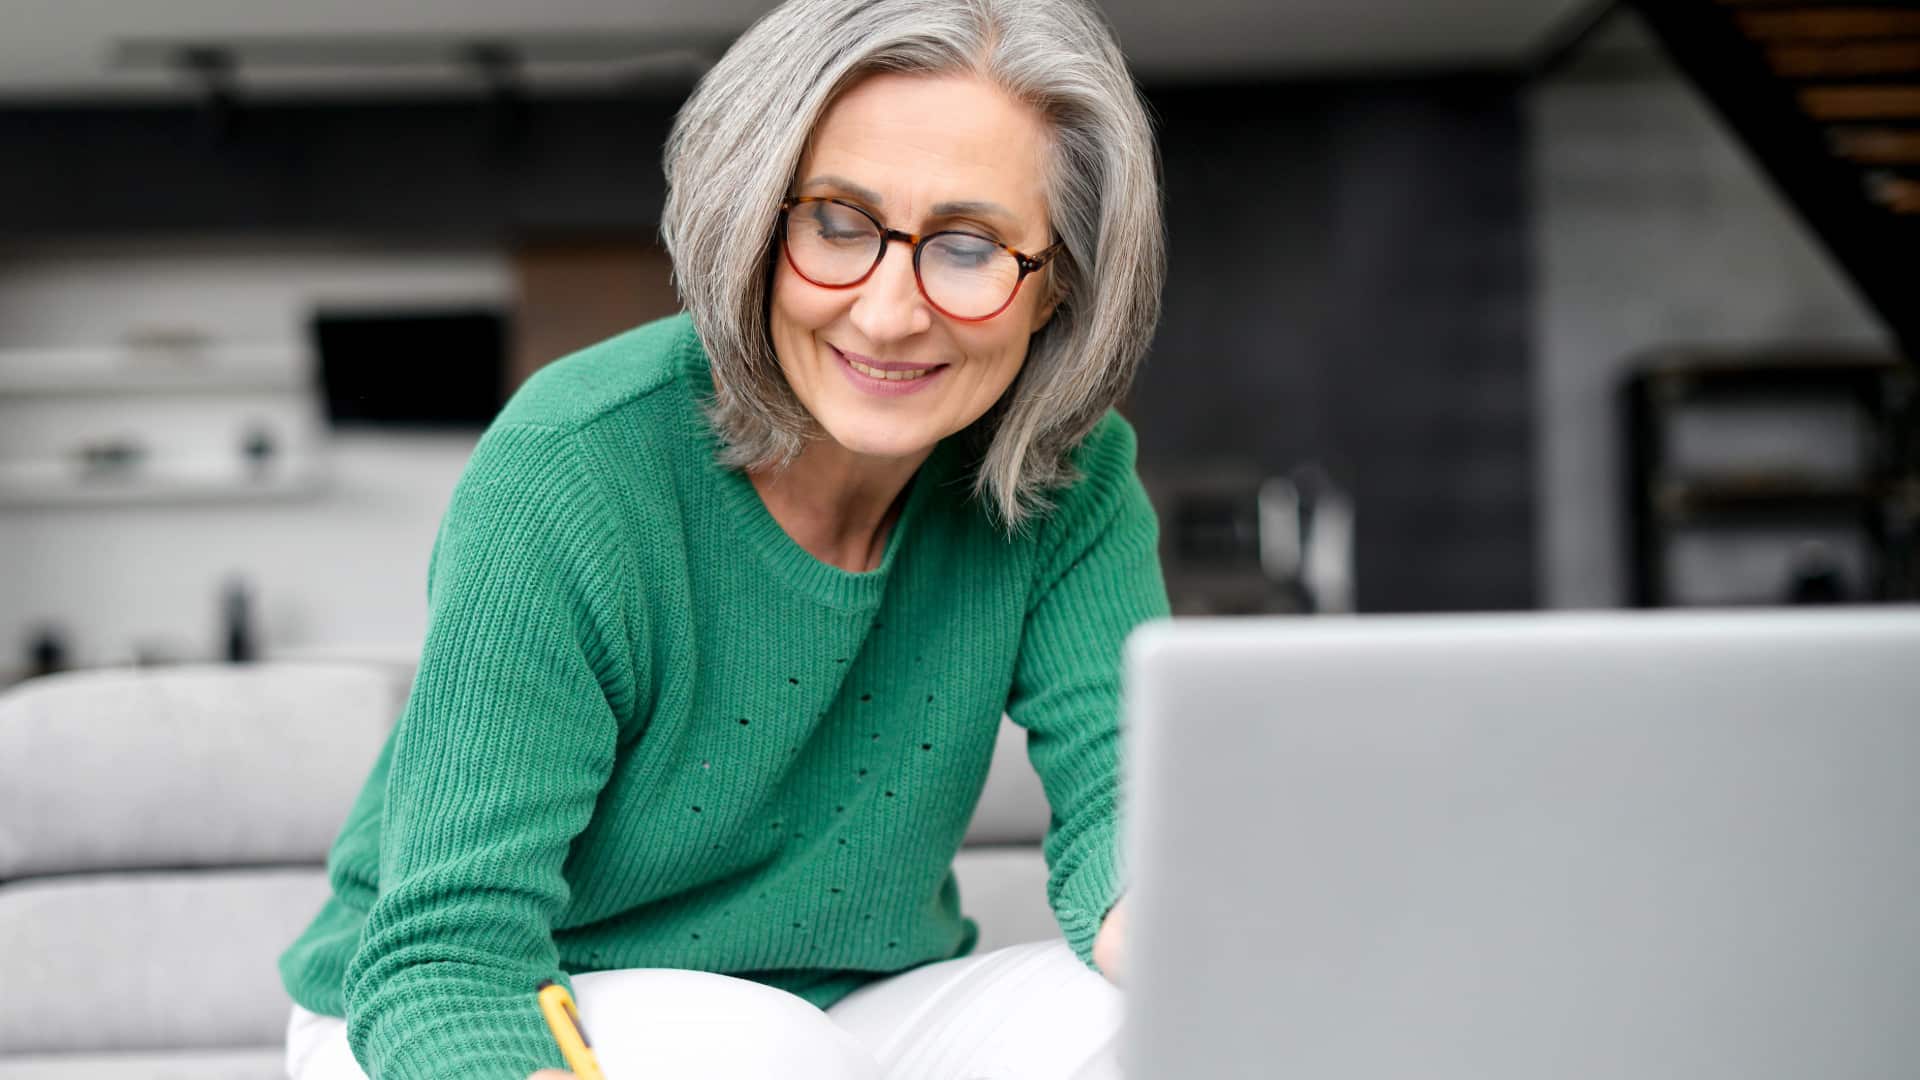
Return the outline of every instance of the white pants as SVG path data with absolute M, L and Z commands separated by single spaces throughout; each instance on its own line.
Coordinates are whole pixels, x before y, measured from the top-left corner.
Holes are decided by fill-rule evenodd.
M 672 1076 L 677 1080 L 1077 1080 L 1119 1080 L 1115 1047 L 1123 1004 L 1118 988 L 1080 962 L 1063 940 L 1022 945 L 930 964 L 864 986 L 823 1012 L 796 995 L 737 977 L 679 969 L 626 969 L 579 974 L 572 979 L 581 1016 L 607 1078 Z M 288 1027 L 286 1069 L 290 1080 L 367 1080 L 347 1045 L 344 1019 L 316 1015 L 295 1005 Z

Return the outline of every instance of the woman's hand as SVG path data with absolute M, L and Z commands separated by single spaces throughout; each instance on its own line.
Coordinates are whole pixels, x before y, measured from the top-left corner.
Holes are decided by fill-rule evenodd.
M 1120 986 L 1123 957 L 1126 919 L 1125 914 L 1125 895 L 1109 911 L 1096 935 L 1092 950 L 1092 957 L 1096 966 L 1111 981 Z

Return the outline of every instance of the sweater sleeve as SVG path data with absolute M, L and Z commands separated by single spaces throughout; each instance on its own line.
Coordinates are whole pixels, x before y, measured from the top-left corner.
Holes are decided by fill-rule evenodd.
M 1120 666 L 1124 639 L 1137 624 L 1167 614 L 1168 600 L 1157 557 L 1158 521 L 1135 472 L 1133 432 L 1117 414 L 1110 413 L 1087 439 L 1075 460 L 1083 475 L 1049 516 L 1015 670 L 1008 715 L 1028 732 L 1028 753 L 1053 811 L 1042 849 L 1049 869 L 1048 900 L 1070 946 L 1090 968 L 1093 941 L 1105 916 L 1125 888 L 1118 845 L 1118 776 Z
M 436 541 L 428 575 L 429 623 L 418 674 L 395 731 L 387 784 L 377 892 L 343 983 L 350 1047 L 366 1072 L 378 1080 L 520 1080 L 541 1067 L 565 1067 L 534 999 L 539 979 L 571 983 L 560 970 L 552 931 L 571 894 L 562 869 L 572 841 L 588 822 L 614 762 L 619 717 L 630 713 L 640 683 L 622 591 L 632 579 L 615 539 L 614 516 L 570 433 L 536 426 L 495 426 L 482 440 L 455 490 Z

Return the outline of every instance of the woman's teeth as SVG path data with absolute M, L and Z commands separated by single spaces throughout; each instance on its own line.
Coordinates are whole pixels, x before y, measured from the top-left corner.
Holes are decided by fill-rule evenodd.
M 857 371 L 872 378 L 890 381 L 908 381 L 924 377 L 935 369 L 901 370 L 888 371 L 867 366 L 849 358 L 848 363 Z

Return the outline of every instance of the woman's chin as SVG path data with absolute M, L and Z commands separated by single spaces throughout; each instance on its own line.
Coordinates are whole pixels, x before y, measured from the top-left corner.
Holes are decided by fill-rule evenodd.
M 930 430 L 923 432 L 902 432 L 895 426 L 856 424 L 834 424 L 824 426 L 829 437 L 843 449 L 863 457 L 888 460 L 898 460 L 925 456 L 938 441 L 937 434 Z

